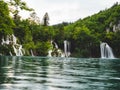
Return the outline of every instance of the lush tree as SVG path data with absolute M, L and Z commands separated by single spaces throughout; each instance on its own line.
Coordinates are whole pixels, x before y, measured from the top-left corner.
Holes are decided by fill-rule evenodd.
M 40 19 L 35 12 L 33 12 L 30 14 L 29 21 L 31 24 L 38 24 L 39 25 L 40 23 Z
M 8 34 L 12 34 L 13 33 L 12 28 L 14 27 L 14 23 L 10 16 L 9 15 L 9 11 L 7 3 L 6 3 L 2 0 L 0 2 L 0 35 L 1 39 L 2 37 L 7 35 Z
M 7 3 L 6 3 L 2 0 L 0 2 L 0 39 L 1 37 L 0 42 L 1 43 L 3 38 L 6 39 L 6 36 L 12 34 L 13 32 L 12 28 L 15 26 L 15 25 L 12 19 L 9 15 L 9 11 Z M 7 47 L 7 46 L 0 45 L 0 53 L 5 55 L 9 55 L 9 51 L 11 48 L 11 46 Z
M 11 0 L 8 2 L 10 9 L 10 10 L 14 16 L 15 21 L 17 19 L 19 19 L 19 15 L 18 15 L 20 11 L 20 10 L 33 11 L 33 9 L 28 7 L 26 3 L 20 0 Z

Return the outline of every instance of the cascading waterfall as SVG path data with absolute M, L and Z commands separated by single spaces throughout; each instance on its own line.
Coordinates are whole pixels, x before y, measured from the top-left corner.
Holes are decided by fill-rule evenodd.
M 12 33 L 12 38 L 13 40 L 12 39 L 13 44 L 17 44 L 17 39 Z
M 18 44 L 17 45 L 17 40 L 15 36 L 12 34 L 12 37 L 13 41 L 12 39 L 13 44 L 13 48 L 16 55 L 17 56 L 23 56 L 23 54 L 22 49 L 23 51 L 22 45 Z
M 65 57 L 69 57 L 70 55 L 70 41 L 69 43 L 66 39 L 64 42 L 64 51 Z
M 101 54 L 101 58 L 107 58 L 114 59 L 115 58 L 111 48 L 108 44 L 103 42 L 103 43 L 100 44 Z
M 23 55 L 25 52 L 23 48 L 22 49 L 22 45 L 18 44 L 17 43 L 17 39 L 13 34 L 11 35 L 7 35 L 6 39 L 6 41 L 3 37 L 2 40 L 1 44 L 4 45 L 12 45 L 14 52 L 16 56 L 23 56 Z M 13 55 L 11 51 L 10 52 L 11 57 Z
M 52 40 L 51 41 L 51 45 L 57 49 L 58 49 L 58 47 L 57 43 Z
M 14 51 L 16 55 L 17 56 L 23 56 L 22 49 L 22 45 L 16 44 L 14 45 L 13 46 Z
M 58 47 L 57 43 L 52 40 L 51 41 L 51 48 L 48 52 L 48 57 L 64 57 L 64 53 L 62 53 L 62 52 Z
M 10 43 L 10 38 L 12 37 L 8 36 L 6 37 L 6 41 L 3 36 L 1 44 L 4 45 L 4 44 L 9 45 Z

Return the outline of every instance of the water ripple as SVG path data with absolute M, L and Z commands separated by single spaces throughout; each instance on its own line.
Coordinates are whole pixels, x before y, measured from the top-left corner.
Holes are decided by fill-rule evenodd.
M 1 57 L 0 60 L 0 89 L 3 90 L 118 90 L 119 87 L 120 89 L 120 69 L 119 71 L 120 65 L 120 59 L 112 60 L 99 59 L 89 58 L 51 58 L 43 57 L 45 58 L 37 57 L 12 57 Z

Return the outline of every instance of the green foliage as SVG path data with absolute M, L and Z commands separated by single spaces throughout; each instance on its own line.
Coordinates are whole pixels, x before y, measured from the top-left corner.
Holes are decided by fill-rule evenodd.
M 22 43 L 25 44 L 23 43 L 28 43 L 32 41 L 32 34 L 31 33 L 29 25 L 30 27 L 30 25 L 28 20 L 22 20 L 21 22 L 20 20 L 18 26 L 14 28 L 14 32 L 15 36 L 17 36 L 21 44 Z
M 120 46 L 119 48 L 120 44 L 120 31 L 117 32 L 112 35 L 112 39 L 111 43 L 110 43 L 114 52 L 116 56 L 120 57 Z
M 44 56 L 48 55 L 48 51 L 51 46 L 50 47 L 50 42 L 40 42 L 36 43 L 36 54 L 39 55 Z
M 2 38 L 2 37 L 7 35 L 8 34 L 12 34 L 13 33 L 12 29 L 14 25 L 13 20 L 10 18 L 9 13 L 8 7 L 6 3 L 4 1 L 0 1 L 0 38 Z
M 10 0 L 8 3 L 10 7 L 11 5 L 12 10 L 10 10 L 13 14 L 14 15 L 14 19 L 17 19 L 18 15 L 18 14 L 20 11 L 20 10 L 33 11 L 33 9 L 28 7 L 27 7 L 26 3 L 20 0 Z M 12 8 L 13 7 L 15 8 Z
M 52 38 L 54 33 L 53 34 L 53 30 L 52 27 L 45 27 L 40 25 L 36 25 L 38 26 L 34 27 L 34 29 L 32 29 L 33 41 L 37 42 L 38 41 L 45 41 L 45 42 L 51 39 Z

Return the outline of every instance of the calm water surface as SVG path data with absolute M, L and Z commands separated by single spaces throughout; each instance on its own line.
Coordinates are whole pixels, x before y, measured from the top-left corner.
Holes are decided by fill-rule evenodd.
M 0 59 L 0 90 L 120 90 L 120 59 L 108 59 L 90 58 L 57 58 L 37 57 L 9 57 L 1 56 Z

